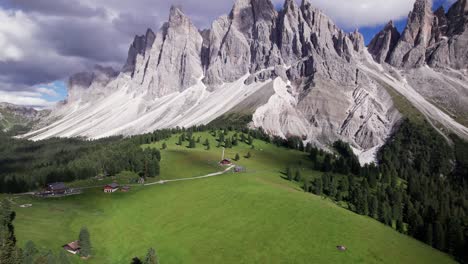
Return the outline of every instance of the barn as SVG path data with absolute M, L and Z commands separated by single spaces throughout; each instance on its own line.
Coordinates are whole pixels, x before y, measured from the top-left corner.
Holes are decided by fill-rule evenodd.
M 107 193 L 111 193 L 116 192 L 119 188 L 119 184 L 115 183 L 110 183 L 112 184 L 105 185 L 104 188 L 104 192 Z
M 51 183 L 47 184 L 45 193 L 51 195 L 62 195 L 66 193 L 67 193 L 68 189 L 64 183 L 62 182 L 57 182 L 55 183 Z
M 63 246 L 64 249 L 69 252 L 76 255 L 77 254 L 81 251 L 80 250 L 79 241 L 73 241 L 75 242 L 70 242 L 70 243 Z
M 232 165 L 232 164 L 231 160 L 227 159 L 223 159 L 220 163 L 220 165 L 227 166 Z

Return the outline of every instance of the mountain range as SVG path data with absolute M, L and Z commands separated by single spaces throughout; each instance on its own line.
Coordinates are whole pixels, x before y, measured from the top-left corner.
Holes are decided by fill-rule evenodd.
M 42 126 L 22 136 L 34 140 L 56 137 L 86 137 L 95 139 L 117 135 L 134 135 L 172 127 L 187 127 L 209 123 L 218 118 L 231 114 L 251 115 L 250 127 L 262 128 L 269 134 L 282 137 L 297 136 L 324 149 L 337 140 L 344 140 L 351 145 L 363 163 L 374 161 L 376 152 L 386 141 L 402 119 L 410 114 L 401 104 L 402 100 L 419 112 L 443 135 L 453 133 L 468 141 L 468 0 L 457 0 L 447 12 L 442 7 L 433 13 L 431 0 L 416 0 L 405 29 L 401 34 L 390 21 L 366 48 L 363 36 L 357 31 L 348 33 L 336 26 L 332 20 L 308 1 L 304 0 L 299 4 L 292 0 L 287 0 L 281 10 L 276 9 L 270 0 L 238 0 L 228 15 L 223 15 L 213 22 L 210 29 L 199 30 L 178 7 L 171 7 L 168 21 L 156 33 L 149 28 L 144 36 L 136 36 L 129 49 L 128 58 L 121 70 L 97 66 L 94 70 L 70 76 L 68 99 L 55 107 L 47 117 L 41 120 Z

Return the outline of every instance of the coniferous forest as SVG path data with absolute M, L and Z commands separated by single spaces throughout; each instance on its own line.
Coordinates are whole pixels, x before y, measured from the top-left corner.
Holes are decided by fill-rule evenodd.
M 468 179 L 468 143 L 452 135 L 449 142 L 427 123 L 414 123 L 408 120 L 404 120 L 391 138 L 377 155 L 377 164 L 361 165 L 348 144 L 338 141 L 330 146 L 331 151 L 320 150 L 309 144 L 305 145 L 300 137 L 281 138 L 268 136 L 262 129 L 250 130 L 246 128 L 232 127 L 216 128 L 212 126 L 200 126 L 187 129 L 175 129 L 156 131 L 152 133 L 126 138 L 117 137 L 91 141 L 80 139 L 52 139 L 36 142 L 9 138 L 5 135 L 1 135 L 0 146 L 0 168 L 1 192 L 15 193 L 33 190 L 49 182 L 58 181 L 70 181 L 93 177 L 99 174 L 112 175 L 124 170 L 132 171 L 146 177 L 156 177 L 159 173 L 159 162 L 161 158 L 159 151 L 154 149 L 142 150 L 141 145 L 166 139 L 175 134 L 182 134 L 179 141 L 188 141 L 188 147 L 193 148 L 202 143 L 191 134 L 197 131 L 210 131 L 228 146 L 226 142 L 236 145 L 238 140 L 252 144 L 253 139 L 262 140 L 278 146 L 304 151 L 315 170 L 323 172 L 320 178 L 311 178 L 301 174 L 301 170 L 293 167 L 286 168 L 286 178 L 300 183 L 305 191 L 330 198 L 340 205 L 359 214 L 371 217 L 393 228 L 454 256 L 463 263 L 468 263 Z M 232 138 L 226 138 L 226 130 L 235 130 L 242 133 Z M 148 170 L 147 166 L 155 166 L 154 170 Z
M 91 141 L 82 139 L 61 139 L 57 138 L 34 142 L 26 140 L 12 138 L 0 133 L 0 193 L 20 193 L 35 190 L 53 182 L 68 182 L 76 180 L 86 179 L 101 175 L 107 176 L 116 174 L 122 171 L 130 171 L 141 174 L 145 177 L 154 177 L 159 175 L 160 152 L 154 149 L 143 150 L 140 146 L 140 141 L 162 139 L 171 133 L 166 131 L 160 131 L 150 134 L 126 139 L 117 137 Z
M 407 234 L 455 257 L 463 263 L 468 263 L 468 172 L 468 143 L 452 135 L 450 144 L 427 123 L 416 124 L 406 119 L 378 154 L 378 165 L 372 164 L 361 167 L 349 146 L 341 141 L 333 143 L 334 153 L 327 153 L 308 145 L 303 147 L 296 137 L 282 142 L 282 145 L 304 150 L 310 154 L 310 160 L 316 169 L 323 172 L 322 177 L 311 180 L 294 177 L 293 168 L 286 168 L 288 179 L 301 182 L 305 191 L 330 198 L 339 204 L 359 214 L 370 216 L 402 233 Z

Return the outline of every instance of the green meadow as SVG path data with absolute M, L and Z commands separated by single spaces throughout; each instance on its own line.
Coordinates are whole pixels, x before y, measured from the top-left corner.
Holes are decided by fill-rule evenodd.
M 236 164 L 246 167 L 247 173 L 227 173 L 216 177 L 148 186 L 136 186 L 128 193 L 104 194 L 100 188 L 86 190 L 82 195 L 55 199 L 39 199 L 27 197 L 13 197 L 16 204 L 32 203 L 30 208 L 15 207 L 17 214 L 15 225 L 17 237 L 21 246 L 30 239 L 42 250 L 60 251 L 62 245 L 77 239 L 80 228 L 86 225 L 90 231 L 94 255 L 88 260 L 82 260 L 76 256 L 69 255 L 73 263 L 129 263 L 134 256 L 143 257 L 149 247 L 155 247 L 162 263 L 454 263 L 449 256 L 398 232 L 368 217 L 355 214 L 326 199 L 302 191 L 300 186 L 282 178 L 286 166 L 293 166 L 301 170 L 304 177 L 316 177 L 322 174 L 310 169 L 306 153 L 280 148 L 255 139 L 253 149 L 244 143 L 226 150 L 226 158 L 234 158 L 237 152 L 241 158 Z M 208 151 L 200 142 L 195 149 L 187 149 L 188 141 L 178 147 L 177 135 L 166 141 L 167 149 L 161 151 L 161 179 L 167 180 L 200 176 L 224 170 L 218 163 L 223 151 L 216 147 L 216 140 L 208 133 L 194 133 L 195 138 L 200 135 L 202 144 L 208 137 L 211 147 Z M 141 147 L 161 149 L 163 141 Z M 343 252 L 336 249 L 337 245 L 345 245 L 348 250 Z M 251 159 L 243 157 L 251 151 Z

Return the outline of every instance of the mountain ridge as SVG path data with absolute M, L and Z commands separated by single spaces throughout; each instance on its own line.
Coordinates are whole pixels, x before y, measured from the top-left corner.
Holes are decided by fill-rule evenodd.
M 363 162 L 370 162 L 378 148 L 384 144 L 402 116 L 395 107 L 386 86 L 391 86 L 406 97 L 433 122 L 441 124 L 461 137 L 468 138 L 468 130 L 432 104 L 434 98 L 447 97 L 448 105 L 460 106 L 462 115 L 468 81 L 456 79 L 455 74 L 463 74 L 462 70 L 449 68 L 453 72 L 451 77 L 437 71 L 433 74 L 462 95 L 458 98 L 448 97 L 441 89 L 431 88 L 437 96 L 421 96 L 420 73 L 410 72 L 422 69 L 427 77 L 426 61 L 407 59 L 405 65 L 398 63 L 393 66 L 384 62 L 397 62 L 403 49 L 406 53 L 405 58 L 421 58 L 421 49 L 427 45 L 416 45 L 408 50 L 408 40 L 414 40 L 413 32 L 432 32 L 433 27 L 427 25 L 434 15 L 427 10 L 427 0 L 417 0 L 407 30 L 399 37 L 391 23 L 377 36 L 383 40 L 374 39 L 367 50 L 363 37 L 358 31 L 346 33 L 335 25 L 332 20 L 305 0 L 299 6 L 294 0 L 286 0 L 282 10 L 276 11 L 270 0 L 239 0 L 234 5 L 230 13 L 215 20 L 209 30 L 199 31 L 178 7 L 172 7 L 168 20 L 156 34 L 149 29 L 145 36 L 137 36 L 129 50 L 128 58 L 121 72 L 97 70 L 99 78 L 88 86 L 71 82 L 70 91 L 79 91 L 65 103 L 54 110 L 50 117 L 59 120 L 24 136 L 36 140 L 55 136 L 64 137 L 83 136 L 93 138 L 144 133 L 160 128 L 206 124 L 234 109 L 242 111 L 242 102 L 255 100 L 256 93 L 269 96 L 268 101 L 253 111 L 251 127 L 261 127 L 270 134 L 282 137 L 298 136 L 323 148 L 340 139 L 350 143 L 361 156 Z M 448 13 L 458 14 L 466 0 L 458 0 Z M 447 23 L 460 25 L 462 20 L 453 14 Z M 455 40 L 464 41 L 458 34 L 450 33 Z M 423 36 L 416 42 L 425 44 Z

